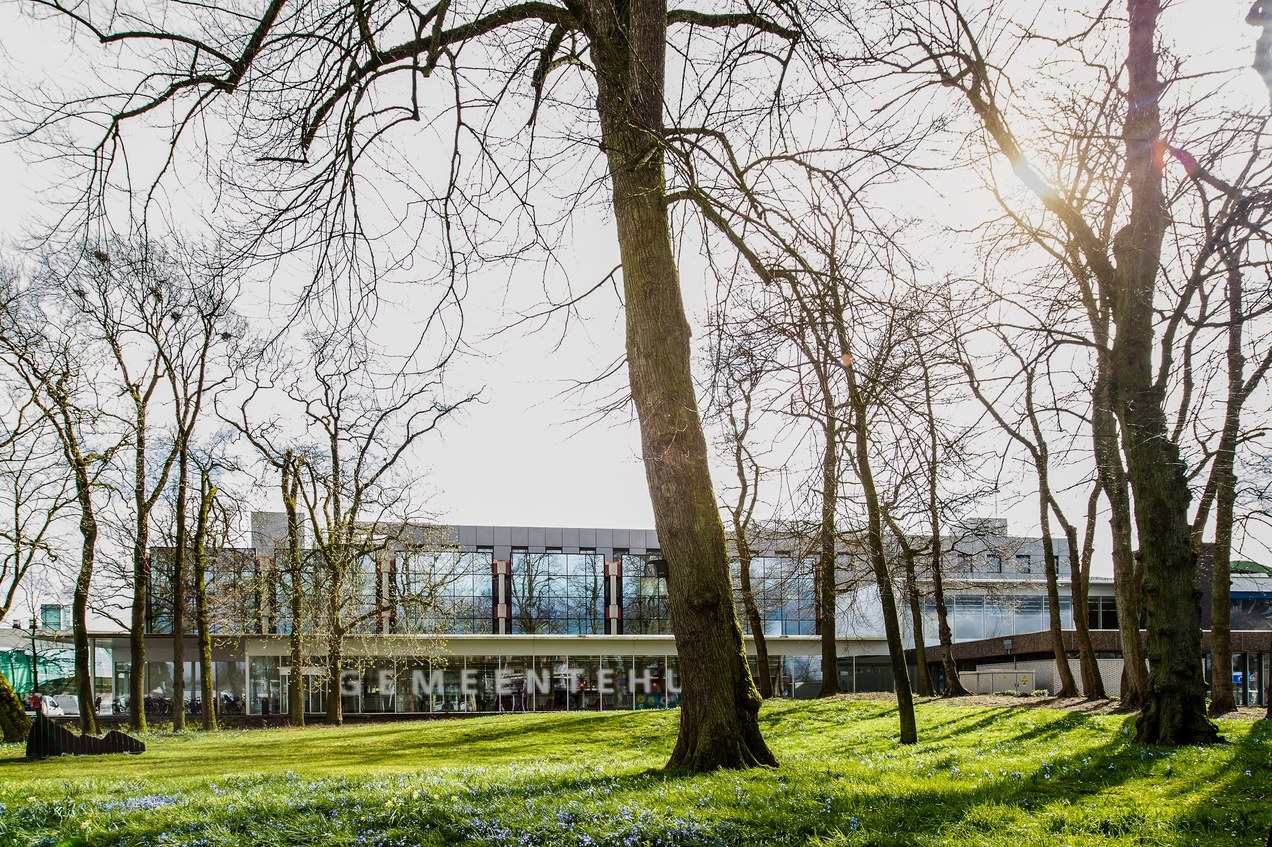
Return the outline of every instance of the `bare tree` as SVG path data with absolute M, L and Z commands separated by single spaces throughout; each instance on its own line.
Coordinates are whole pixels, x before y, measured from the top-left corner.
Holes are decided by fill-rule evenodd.
M 418 441 L 434 433 L 448 416 L 476 398 L 472 394 L 447 402 L 443 388 L 441 366 L 418 372 L 409 360 L 377 385 L 372 371 L 379 366 L 362 344 L 344 344 L 320 337 L 310 337 L 311 369 L 305 380 L 290 382 L 284 389 L 317 440 L 301 467 L 299 493 L 312 537 L 320 591 L 321 627 L 326 637 L 328 681 L 327 717 L 334 724 L 343 721 L 341 693 L 345 636 L 384 613 L 393 598 L 367 596 L 362 577 L 367 561 L 392 546 L 412 517 L 411 486 L 398 478 L 403 464 Z
M 180 438 L 167 442 L 157 457 L 157 469 L 148 465 L 152 457 L 154 426 L 150 416 L 166 375 L 165 354 L 181 316 L 181 306 L 174 303 L 175 286 L 171 278 L 166 255 L 155 245 L 136 246 L 112 241 L 97 248 L 88 261 L 78 262 L 58 278 L 67 299 L 76 311 L 81 326 L 93 332 L 114 363 L 111 373 L 119 376 L 118 390 L 131 403 L 127 420 L 132 462 L 126 486 L 132 500 L 130 539 L 132 551 L 132 604 L 130 624 L 130 655 L 135 671 L 130 677 L 129 720 L 134 731 L 146 729 L 144 702 L 146 693 L 145 666 L 148 589 L 150 581 L 150 536 L 153 511 L 165 489 L 179 450 Z
M 44 0 L 40 3 L 126 56 L 143 60 L 148 84 L 84 101 L 66 120 L 104 109 L 107 131 L 87 156 L 90 173 L 85 195 L 90 212 L 102 209 L 122 159 L 115 156 L 125 132 L 176 109 L 170 141 L 177 146 L 189 129 L 223 109 L 255 127 L 235 134 L 239 152 L 275 180 L 276 192 L 264 199 L 263 229 L 293 245 L 316 246 L 333 279 L 346 279 L 366 265 L 390 264 L 360 209 L 360 173 L 395 130 L 405 131 L 432 110 L 424 81 L 431 75 L 449 77 L 455 141 L 444 186 L 435 192 L 400 178 L 395 187 L 445 216 L 446 298 L 458 298 L 457 263 L 483 260 L 483 222 L 491 218 L 491 203 L 509 200 L 530 217 L 524 184 L 507 179 L 490 124 L 471 118 L 482 110 L 507 115 L 506 92 L 519 88 L 528 95 L 529 109 L 510 120 L 539 119 L 557 102 L 569 116 L 569 137 L 578 136 L 577 102 L 594 101 L 592 142 L 601 144 L 622 261 L 628 368 L 657 528 L 670 566 L 668 583 L 678 652 L 685 668 L 681 732 L 669 764 L 696 769 L 777 763 L 762 740 L 756 715 L 760 701 L 750 677 L 730 588 L 727 555 L 690 368 L 690 337 L 674 254 L 665 175 L 668 27 L 687 33 L 696 49 L 677 54 L 711 72 L 692 75 L 727 98 L 736 69 L 766 55 L 783 68 L 800 31 L 750 6 L 715 14 L 667 7 L 666 0 L 511 2 L 494 7 L 441 2 L 424 8 L 383 1 L 358 4 L 333 14 L 307 3 L 293 6 L 274 0 L 256 18 L 207 6 L 182 30 L 160 21 L 137 20 L 116 31 L 109 10 Z M 589 91 L 554 99 L 548 76 L 558 68 L 586 68 Z M 477 174 L 494 173 L 494 185 L 462 186 L 458 176 L 467 170 L 460 142 L 476 144 Z M 685 97 L 687 123 L 701 125 L 700 110 L 719 100 L 712 91 Z M 732 108 L 713 113 L 716 128 L 756 113 Z M 484 84 L 491 74 L 509 81 L 492 102 Z M 532 222 L 531 248 L 544 243 L 544 233 Z M 58 129 L 64 116 L 52 116 L 36 130 Z M 482 50 L 488 58 L 472 68 L 466 57 Z M 525 158 L 533 166 L 549 160 L 536 151 Z M 773 3 L 774 14 L 792 14 L 795 8 Z M 250 239 L 249 252 L 263 246 L 265 239 Z M 341 252 L 351 241 L 361 249 Z M 148 199 L 134 196 L 146 212 Z
M 1006 352 L 1014 358 L 1018 373 L 1023 375 L 1021 423 L 1009 421 L 1001 409 L 1001 399 L 1006 387 L 994 397 L 988 395 L 965 348 L 960 351 L 960 358 L 972 393 L 999 428 L 1026 451 L 1034 468 L 1037 481 L 1038 510 L 1049 608 L 1049 631 L 1060 685 L 1056 695 L 1062 697 L 1073 697 L 1078 695 L 1077 684 L 1068 663 L 1067 649 L 1064 642 L 1059 598 L 1057 557 L 1051 532 L 1051 517 L 1054 500 L 1051 483 L 1051 452 L 1039 418 L 1037 390 L 1039 360 L 1045 356 L 1027 356 L 1017 349 L 1003 333 L 997 333 L 997 338 Z M 1085 609 L 1073 608 L 1074 617 L 1085 616 Z
M 754 429 L 765 410 L 757 397 L 769 366 L 759 338 L 745 336 L 743 328 L 728 320 L 726 307 L 718 310 L 712 327 L 711 388 L 712 409 L 724 430 L 722 440 L 731 459 L 736 481 L 736 497 L 723 503 L 729 516 L 738 563 L 738 594 L 756 649 L 756 680 L 761 698 L 774 696 L 764 624 L 753 584 L 753 537 L 761 478 L 764 471 L 756 454 Z
M 170 387 L 174 422 L 174 448 L 176 464 L 174 520 L 174 550 L 171 575 L 172 607 L 174 729 L 179 730 L 185 726 L 185 681 L 184 660 L 187 568 L 186 563 L 189 547 L 189 523 L 187 513 L 190 455 L 205 402 L 211 393 L 230 379 L 230 373 L 214 371 L 214 360 L 244 331 L 231 309 L 235 291 L 220 272 L 194 266 L 187 260 L 173 263 L 167 273 L 171 284 L 167 305 L 168 325 L 166 335 L 155 345 Z M 205 721 L 212 704 L 204 698 Z M 203 666 L 204 677 L 210 672 L 208 666 Z
M 88 634 L 88 612 L 99 534 L 98 507 L 105 488 L 103 481 L 114 455 L 125 443 L 114 439 L 114 423 L 109 406 L 97 392 L 104 368 L 99 348 L 85 342 L 76 331 L 72 313 L 57 310 L 60 298 L 44 299 L 45 289 L 35 286 L 7 289 L 0 316 L 0 358 L 15 376 L 21 389 L 51 428 L 74 485 L 75 502 L 78 509 L 81 550 L 72 603 L 76 682 L 81 728 L 88 735 L 96 732 L 94 672 Z M 16 287 L 16 278 L 6 282 Z M 134 665 L 134 675 L 143 671 Z
M 950 88 L 968 106 L 996 152 L 1012 166 L 1083 260 L 1095 290 L 1082 292 L 1084 302 L 1107 304 L 1114 331 L 1107 348 L 1108 399 L 1118 423 L 1142 556 L 1144 604 L 1147 613 L 1150 668 L 1146 701 L 1138 722 L 1137 737 L 1142 742 L 1173 744 L 1214 742 L 1218 733 L 1205 716 L 1205 685 L 1201 673 L 1200 618 L 1193 593 L 1196 559 L 1191 542 L 1186 469 L 1177 443 L 1171 439 L 1165 411 L 1166 385 L 1154 375 L 1154 305 L 1164 237 L 1171 219 L 1163 189 L 1162 145 L 1161 98 L 1163 87 L 1157 52 L 1158 0 L 1128 0 L 1128 24 L 1125 28 L 1126 110 L 1122 127 L 1125 198 L 1111 198 L 1110 207 L 1125 201 L 1123 224 L 1109 240 L 1100 237 L 1101 223 L 1079 200 L 1060 191 L 1033 167 L 1014 127 L 1000 73 L 984 49 L 981 34 L 958 0 L 920 0 L 890 8 L 886 36 L 871 43 L 872 58 L 881 66 L 905 75 L 921 90 L 933 84 Z

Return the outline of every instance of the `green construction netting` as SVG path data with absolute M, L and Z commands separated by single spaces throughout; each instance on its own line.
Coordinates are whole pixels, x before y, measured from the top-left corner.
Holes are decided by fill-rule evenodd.
M 0 672 L 6 676 L 15 691 L 22 695 L 31 691 L 33 681 L 32 666 L 32 657 L 30 651 L 14 650 L 0 650 Z M 41 653 L 38 658 L 38 672 L 42 689 L 61 679 L 74 676 L 74 668 L 73 655 L 68 651 L 56 650 L 46 654 Z

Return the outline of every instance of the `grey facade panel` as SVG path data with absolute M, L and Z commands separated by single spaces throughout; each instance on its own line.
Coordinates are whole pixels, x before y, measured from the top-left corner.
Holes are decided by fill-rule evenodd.
M 475 526 L 476 534 L 476 544 L 483 546 L 490 546 L 494 544 L 494 528 L 487 526 Z
M 548 547 L 561 547 L 563 543 L 563 529 L 559 527 L 549 527 L 545 529 L 545 545 Z
M 576 531 L 579 533 L 579 546 L 586 548 L 594 548 L 598 545 L 597 538 L 597 530 L 594 528 L 583 528 Z
M 527 544 L 533 547 L 545 547 L 548 543 L 546 539 L 547 531 L 544 527 L 530 527 L 528 530 L 528 537 Z
M 528 527 L 510 527 L 510 542 L 512 546 L 519 547 L 527 547 L 530 543 L 530 532 Z
M 571 547 L 577 549 L 580 544 L 579 535 L 579 530 L 575 528 L 562 528 L 561 547 Z
M 471 549 L 477 545 L 477 528 L 473 526 L 457 526 L 458 543 L 465 549 Z
M 508 546 L 512 545 L 511 534 L 511 528 L 506 526 L 497 526 L 493 528 L 493 543 L 497 546 L 501 545 Z
M 614 548 L 625 549 L 629 547 L 629 530 L 615 530 L 613 532 L 612 544 Z
M 494 558 L 497 560 L 509 560 L 511 557 L 511 545 L 506 545 L 494 544 Z

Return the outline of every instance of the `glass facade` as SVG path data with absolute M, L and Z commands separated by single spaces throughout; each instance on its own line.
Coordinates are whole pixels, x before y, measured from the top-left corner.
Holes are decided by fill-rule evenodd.
M 271 559 L 257 557 L 253 549 L 221 549 L 206 559 L 205 592 L 209 600 L 209 630 L 215 634 L 279 632 L 280 616 L 284 613 L 280 598 L 286 596 L 284 582 Z M 147 633 L 172 634 L 174 611 L 173 602 L 174 548 L 153 548 L 149 562 L 146 619 Z M 194 560 L 192 553 L 187 555 L 184 567 L 183 630 L 188 634 L 196 633 Z
M 1231 596 L 1231 627 L 1235 630 L 1272 630 L 1272 593 L 1233 592 Z
M 1115 630 L 1119 629 L 1118 615 L 1115 597 L 1102 596 L 1088 598 L 1088 625 L 1093 630 Z M 1236 626 L 1234 621 L 1234 628 L 1242 628 Z
M 667 596 L 665 574 L 661 574 L 655 563 L 657 556 L 625 554 L 621 558 L 622 577 L 620 583 L 621 605 L 622 611 L 621 632 L 625 634 L 668 634 L 672 632 L 669 606 Z
M 393 558 L 393 580 L 396 587 L 394 601 L 395 612 L 385 624 L 388 631 L 398 633 L 474 634 L 492 632 L 492 553 L 488 551 L 467 552 L 457 551 L 397 553 Z
M 680 705 L 679 666 L 675 656 L 657 655 L 597 656 L 546 655 L 542 656 L 473 656 L 430 659 L 369 659 L 344 668 L 340 694 L 345 714 L 489 713 L 545 711 L 596 711 L 674 708 Z M 286 713 L 289 672 L 284 656 L 252 656 L 248 663 L 250 696 L 246 703 L 249 715 Z M 820 661 L 812 657 L 773 657 L 773 663 L 783 669 L 788 688 L 819 680 Z M 307 685 L 306 712 L 316 713 L 324 711 L 326 675 L 315 675 L 313 688 Z
M 606 589 L 603 557 L 595 552 L 567 553 L 555 552 L 535 553 L 513 550 L 511 562 L 511 583 L 512 631 L 519 634 L 604 634 Z
M 765 635 L 770 637 L 818 634 L 818 625 L 815 580 L 815 561 L 791 556 L 755 556 L 751 563 L 751 586 Z M 751 634 L 751 626 L 738 596 L 738 614 L 745 633 Z M 731 568 L 735 587 L 739 582 L 739 563 L 733 562 Z
M 947 594 L 946 603 L 954 640 L 965 641 L 1012 636 L 1046 630 L 1049 626 L 1048 603 L 1044 594 L 958 594 Z M 922 609 L 925 643 L 934 644 L 938 642 L 935 599 L 925 598 L 922 602 Z M 1072 598 L 1063 594 L 1060 598 L 1061 625 L 1065 629 L 1073 629 Z M 1092 598 L 1091 602 L 1096 605 L 1103 599 L 1113 598 Z M 1116 623 L 1115 610 L 1112 621 Z

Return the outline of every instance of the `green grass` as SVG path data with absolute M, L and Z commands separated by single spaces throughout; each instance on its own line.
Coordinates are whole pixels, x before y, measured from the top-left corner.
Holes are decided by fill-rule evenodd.
M 919 706 L 920 744 L 906 749 L 896 744 L 896 707 L 884 701 L 840 699 L 831 702 L 766 704 L 762 716 L 766 737 L 784 764 L 777 770 L 691 775 L 661 771 L 675 736 L 678 712 L 506 716 L 449 721 L 146 736 L 147 754 L 25 762 L 20 746 L 0 746 L 0 844 L 218 845 L 222 844 L 407 845 L 708 845 L 799 844 L 844 847 L 851 845 L 1262 845 L 1272 822 L 1272 724 L 1225 720 L 1221 730 L 1232 743 L 1212 748 L 1150 749 L 1130 743 L 1130 718 L 1036 709 L 968 707 L 935 702 Z

